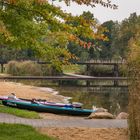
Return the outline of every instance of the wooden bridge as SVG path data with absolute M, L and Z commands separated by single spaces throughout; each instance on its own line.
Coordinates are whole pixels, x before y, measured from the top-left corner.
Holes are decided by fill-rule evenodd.
M 100 86 L 105 87 L 103 86 L 108 87 L 115 87 L 113 86 L 120 87 L 127 87 L 127 85 L 113 85 L 115 84 L 111 85 L 91 85 L 90 82 L 99 81 L 126 81 L 127 83 L 128 78 L 126 77 L 96 77 L 88 76 L 90 77 L 85 76 L 87 77 L 79 76 L 80 77 L 74 76 L 0 76 L 0 80 L 41 80 L 54 81 L 59 83 L 59 85 L 61 85 L 63 81 L 86 81 L 86 85 L 83 86 L 89 86 L 87 87 L 91 86 L 94 87 Z
M 76 62 L 73 61 L 70 63 L 75 64 L 82 65 L 86 65 L 86 75 L 90 76 L 90 74 L 91 64 L 92 66 L 95 65 L 93 66 L 98 65 L 108 65 L 113 66 L 113 75 L 115 77 L 119 77 L 119 65 L 123 65 L 127 62 L 124 60 L 118 60 L 120 61 L 116 60 L 89 60 L 91 61 L 82 62 L 78 61 L 80 62 L 74 61 Z M 49 62 L 37 61 L 38 64 L 47 64 L 51 62 Z M 118 81 L 114 79 L 114 86 L 117 86 L 118 85 Z M 89 83 L 87 80 L 87 85 L 89 85 Z M 113 81 L 113 76 L 112 78 Z
M 70 63 L 74 64 L 85 65 L 92 65 L 94 64 L 99 65 L 97 64 L 102 65 L 100 64 L 105 65 L 109 65 L 120 64 L 124 64 L 127 62 L 124 60 L 92 60 L 88 61 L 83 61 L 85 62 L 81 61 L 71 61 Z M 35 61 L 39 64 L 50 64 L 50 62 L 39 61 Z
M 86 62 L 78 61 L 74 61 L 70 63 L 74 64 L 83 65 L 87 65 L 87 69 L 91 68 L 90 67 L 90 65 L 114 65 L 114 67 L 120 65 L 125 64 L 125 60 L 118 61 L 112 60 L 92 60 L 88 61 L 84 61 Z M 1 69 L 1 73 L 3 73 L 4 69 L 4 65 L 8 63 L 7 61 L 0 61 Z M 39 64 L 50 64 L 50 62 L 38 61 L 33 61 Z
M 124 60 L 89 60 L 91 61 L 79 62 L 71 62 L 74 64 L 87 65 L 95 65 L 93 64 L 98 65 L 114 65 L 119 64 L 117 65 L 124 64 L 127 62 Z
M 75 76 L 77 75 L 72 75 L 54 76 L 1 76 L 0 79 L 7 80 L 40 80 L 55 81 L 59 83 L 60 86 L 64 81 L 86 81 L 85 87 L 86 86 L 101 86 L 121 87 L 125 87 L 128 85 L 121 85 L 120 86 L 119 81 L 125 81 L 126 84 L 127 82 L 128 77 L 119 77 L 119 65 L 123 65 L 125 62 L 124 60 L 120 61 L 108 60 L 109 61 L 95 60 L 91 60 L 93 61 L 83 62 L 73 62 L 71 63 L 81 65 L 85 65 L 87 66 L 86 71 L 87 75 L 81 75 Z M 113 77 L 98 77 L 90 76 L 89 72 L 91 64 L 92 65 L 110 65 L 114 66 L 113 71 Z M 94 82 L 97 81 L 95 82 L 102 81 L 113 81 L 113 84 L 111 85 L 98 85 L 100 84 L 94 85 L 90 83 Z M 6 62 L 0 62 L 1 66 L 1 72 L 5 71 L 4 70 L 4 64 L 5 66 Z M 45 62 L 37 61 L 38 64 L 50 64 L 50 62 Z
M 0 60 L 1 73 L 5 72 L 4 71 L 4 65 L 8 63 L 6 61 L 2 61 Z

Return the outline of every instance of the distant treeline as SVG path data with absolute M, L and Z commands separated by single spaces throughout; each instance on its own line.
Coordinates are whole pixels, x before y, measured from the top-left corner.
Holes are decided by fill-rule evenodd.
M 139 30 L 140 16 L 136 15 L 136 13 L 132 13 L 128 19 L 125 19 L 121 22 L 120 23 L 116 21 L 117 22 L 111 21 L 113 20 L 105 22 L 102 25 L 102 26 L 107 29 L 103 33 L 107 36 L 108 40 L 104 41 L 98 40 L 92 40 L 94 39 L 88 40 L 94 44 L 94 47 L 86 48 L 81 47 L 72 43 L 69 43 L 68 48 L 70 51 L 80 58 L 80 60 L 100 59 L 111 60 L 109 59 L 117 60 L 121 60 L 126 58 L 129 50 L 129 43 L 131 39 L 135 37 L 136 31 Z M 85 40 L 87 40 L 86 37 Z

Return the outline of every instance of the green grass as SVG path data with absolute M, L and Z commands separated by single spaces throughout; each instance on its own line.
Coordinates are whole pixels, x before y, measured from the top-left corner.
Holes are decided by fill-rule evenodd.
M 0 101 L 0 113 L 6 113 L 14 115 L 25 118 L 38 119 L 40 118 L 39 114 L 37 112 L 25 110 L 15 108 L 4 106 L 3 106 Z
M 10 124 L 0 123 L 0 140 L 57 140 L 46 135 L 43 135 L 36 131 L 35 128 L 31 127 L 31 126 L 16 124 Z
M 84 71 L 84 67 L 83 66 L 71 64 L 72 65 L 64 65 L 62 69 L 64 73 L 81 73 L 81 71 Z

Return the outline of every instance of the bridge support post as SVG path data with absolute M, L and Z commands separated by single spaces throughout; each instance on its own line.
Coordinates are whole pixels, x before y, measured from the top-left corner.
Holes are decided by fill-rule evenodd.
M 58 82 L 58 86 L 62 86 L 62 80 L 59 80 Z
M 90 76 L 90 64 L 87 64 L 86 75 Z M 90 85 L 90 81 L 86 80 L 86 86 L 89 87 Z
M 117 77 L 119 76 L 119 71 L 118 64 L 114 64 L 114 76 Z M 118 80 L 114 80 L 114 86 L 118 86 L 119 84 L 118 85 Z
M 1 63 L 1 73 L 5 72 L 4 71 L 4 65 L 5 64 Z
M 86 75 L 90 75 L 90 64 L 87 64 L 86 73 Z
M 87 80 L 86 82 L 86 86 L 89 87 L 90 85 L 90 81 Z

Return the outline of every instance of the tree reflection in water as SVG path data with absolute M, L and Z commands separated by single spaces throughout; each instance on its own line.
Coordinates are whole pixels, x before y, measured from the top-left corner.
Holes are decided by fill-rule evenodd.
M 68 87 L 59 87 L 57 89 L 61 95 L 67 96 L 73 98 L 69 101 L 72 102 L 80 102 L 84 104 L 83 107 L 85 108 L 89 108 L 91 109 L 93 105 L 97 107 L 102 107 L 108 109 L 109 111 L 110 112 L 115 115 L 121 112 L 127 112 L 128 100 L 128 93 L 127 89 L 121 88 L 95 88 L 86 88 L 80 87 L 82 88 Z

